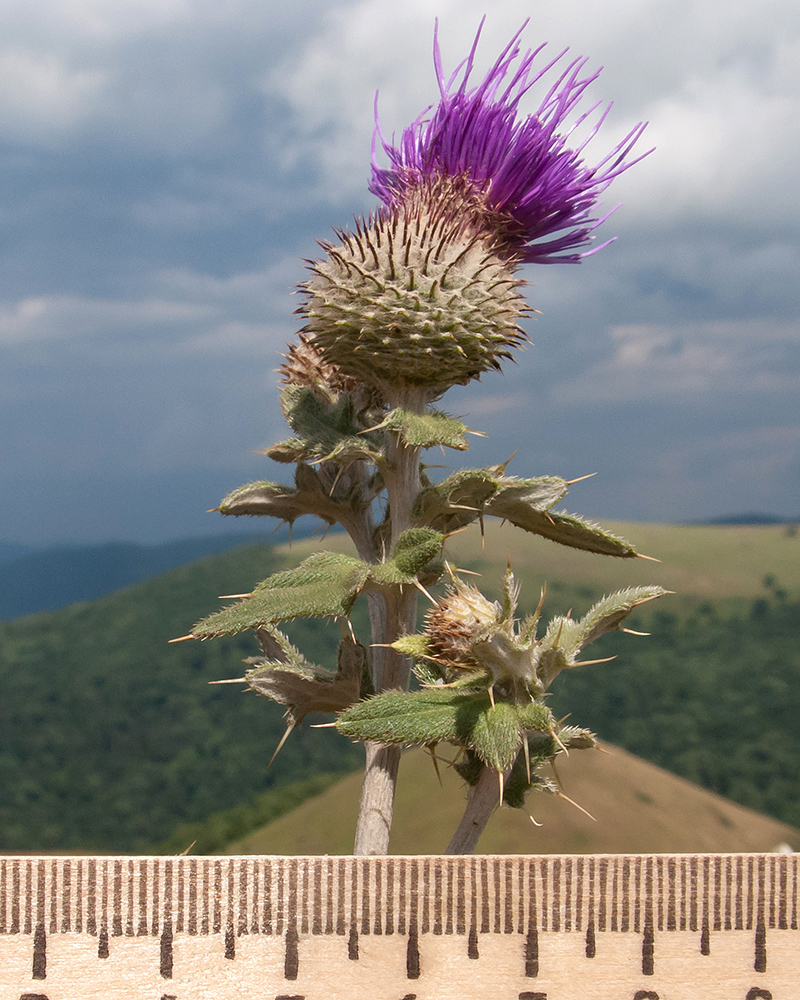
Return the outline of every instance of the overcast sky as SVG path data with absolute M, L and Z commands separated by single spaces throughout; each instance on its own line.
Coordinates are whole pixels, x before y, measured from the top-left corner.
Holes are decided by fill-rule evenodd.
M 620 239 L 580 265 L 529 267 L 530 301 L 542 314 L 529 328 L 533 343 L 512 366 L 446 398 L 443 406 L 489 434 L 467 458 L 473 464 L 497 461 L 520 449 L 509 471 L 518 474 L 599 475 L 571 491 L 567 509 L 597 518 L 681 521 L 752 511 L 797 517 L 800 507 L 800 10 L 795 0 L 496 0 L 359 0 L 296 0 L 291 7 L 265 0 L 3 0 L 0 21 L 0 540 L 35 544 L 123 539 L 154 541 L 226 528 L 218 515 L 204 514 L 228 490 L 254 478 L 279 478 L 283 470 L 251 452 L 286 436 L 274 389 L 278 354 L 296 329 L 292 291 L 318 239 L 375 205 L 367 189 L 375 90 L 385 133 L 397 132 L 438 96 L 431 57 L 434 18 L 438 15 L 445 67 L 452 69 L 466 53 L 485 7 L 491 8 L 477 59 L 483 71 L 527 16 L 526 45 L 566 46 L 604 69 L 590 96 L 615 105 L 587 153 L 597 161 L 640 119 L 651 121 L 642 146 L 658 149 L 608 190 L 605 205 L 624 204 L 599 232 Z

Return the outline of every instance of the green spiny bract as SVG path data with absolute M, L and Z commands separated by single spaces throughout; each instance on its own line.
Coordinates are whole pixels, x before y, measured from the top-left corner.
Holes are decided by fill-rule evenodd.
M 403 387 L 422 387 L 431 399 L 453 385 L 465 384 L 489 369 L 496 369 L 526 337 L 518 325 L 529 311 L 519 289 L 524 283 L 514 276 L 514 265 L 497 254 L 488 239 L 479 233 L 444 200 L 438 200 L 428 191 L 429 197 L 417 197 L 396 211 L 383 211 L 365 222 L 358 221 L 354 232 L 339 232 L 340 244 L 324 244 L 326 259 L 310 263 L 311 277 L 301 286 L 307 298 L 300 311 L 308 318 L 303 331 L 338 370 L 376 388 L 387 398 L 402 398 Z
M 492 603 L 475 588 L 456 578 L 443 599 L 428 613 L 424 633 L 401 637 L 393 645 L 397 651 L 413 657 L 423 688 L 417 692 L 393 691 L 379 694 L 341 712 L 336 725 L 342 733 L 352 738 L 390 744 L 434 746 L 441 742 L 453 743 L 467 752 L 461 773 L 471 784 L 484 764 L 503 774 L 518 762 L 504 793 L 508 805 L 521 806 L 526 791 L 551 789 L 549 783 L 533 773 L 541 764 L 566 748 L 582 749 L 596 746 L 593 733 L 557 723 L 542 699 L 548 687 L 560 670 L 581 665 L 577 658 L 582 648 L 607 632 L 615 630 L 636 607 L 665 593 L 659 586 L 632 588 L 602 599 L 580 621 L 561 616 L 552 620 L 542 638 L 536 638 L 540 609 L 520 623 L 514 619 L 519 591 L 509 568 L 506 574 L 502 601 Z M 526 750 L 524 765 L 517 760 L 521 748 Z
M 369 689 L 367 674 L 367 655 L 364 646 L 345 638 L 340 642 L 336 674 L 310 663 L 290 643 L 286 636 L 274 629 L 259 630 L 259 640 L 266 655 L 246 659 L 251 668 L 246 672 L 245 681 L 252 690 L 286 707 L 285 715 L 291 727 L 296 727 L 310 712 L 338 712 L 356 703 Z
M 519 624 L 514 618 L 519 590 L 510 570 L 506 574 L 502 602 L 490 602 L 474 587 L 456 579 L 443 599 L 428 612 L 425 631 L 420 635 L 402 637 L 393 647 L 425 663 L 425 680 L 430 683 L 432 672 L 443 682 L 451 684 L 466 673 L 464 683 L 489 682 L 496 697 L 521 701 L 540 698 L 560 671 L 580 665 L 577 658 L 584 647 L 606 633 L 620 628 L 623 621 L 636 607 L 667 593 L 659 586 L 631 588 L 606 597 L 592 608 L 582 620 L 562 616 L 552 620 L 543 637 L 537 638 L 539 610 Z

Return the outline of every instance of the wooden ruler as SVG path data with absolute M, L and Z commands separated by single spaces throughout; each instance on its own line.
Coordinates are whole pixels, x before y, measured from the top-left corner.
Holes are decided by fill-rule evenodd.
M 798 929 L 798 861 L 795 855 L 350 857 L 110 857 L 0 858 L 0 1000 L 457 1000 L 800 1000 L 800 933 Z

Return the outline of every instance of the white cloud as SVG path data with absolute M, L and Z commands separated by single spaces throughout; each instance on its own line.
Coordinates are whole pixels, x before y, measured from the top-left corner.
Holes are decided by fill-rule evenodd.
M 552 397 L 565 405 L 612 405 L 632 401 L 647 403 L 662 401 L 691 405 L 717 397 L 728 397 L 734 393 L 743 400 L 761 393 L 775 394 L 800 391 L 800 322 L 721 321 L 675 325 L 634 324 L 615 327 L 609 331 L 612 353 L 608 359 L 587 369 L 574 379 L 559 383 L 552 390 Z
M 100 108 L 102 91 L 106 78 L 105 72 L 97 69 L 82 69 L 72 67 L 52 53 L 10 47 L 0 51 L 0 127 L 7 135 L 10 130 L 25 140 L 33 136 L 50 135 L 50 142 L 55 141 Z

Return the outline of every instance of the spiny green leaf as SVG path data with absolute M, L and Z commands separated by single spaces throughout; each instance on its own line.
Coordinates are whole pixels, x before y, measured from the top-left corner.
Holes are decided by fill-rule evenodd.
M 246 630 L 259 628 L 297 617 L 329 616 L 343 617 L 349 614 L 357 596 L 370 575 L 370 567 L 357 559 L 333 552 L 320 552 L 311 556 L 296 568 L 275 574 L 258 585 L 250 597 L 230 606 L 198 623 L 191 632 L 193 638 L 207 638 L 238 633 Z
M 511 523 L 563 545 L 595 553 L 626 558 L 634 557 L 639 554 L 630 543 L 610 533 L 593 523 L 563 512 L 536 513 L 531 511 L 526 517 L 518 521 L 511 516 L 506 517 Z
M 494 468 L 461 470 L 436 485 L 428 487 L 420 494 L 415 511 L 417 521 L 445 531 L 451 531 L 469 524 L 485 515 L 496 516 L 526 528 L 528 521 L 537 524 L 547 511 L 567 493 L 567 482 L 557 477 L 542 477 L 523 479 L 503 475 Z
M 407 445 L 425 448 L 442 445 L 457 450 L 467 450 L 469 446 L 466 440 L 467 429 L 463 423 L 443 412 L 430 408 L 423 413 L 417 413 L 398 408 L 389 413 L 379 427 L 398 434 Z
M 291 384 L 284 387 L 281 398 L 282 410 L 295 436 L 280 444 L 267 449 L 265 453 L 275 460 L 283 462 L 319 460 L 327 458 L 348 464 L 358 459 L 375 461 L 380 455 L 374 435 L 364 434 L 355 417 L 352 394 L 343 391 L 335 403 L 323 400 L 307 387 Z
M 264 481 L 247 484 L 229 494 L 220 504 L 219 510 L 223 515 L 242 516 L 272 516 L 291 523 L 302 515 L 314 515 L 331 525 L 339 520 L 340 510 L 338 503 L 330 497 L 323 487 L 316 472 L 308 466 L 300 463 L 295 478 L 297 486 L 293 488 L 282 484 Z
M 468 736 L 469 744 L 484 762 L 498 771 L 504 771 L 511 766 L 521 745 L 522 739 L 518 706 L 504 701 L 499 701 L 493 706 L 484 701 L 480 710 L 476 710 L 472 715 Z
M 562 499 L 568 493 L 568 485 L 564 480 L 556 477 L 542 477 L 531 479 L 512 480 L 508 476 L 499 481 L 497 492 L 486 504 L 485 513 L 508 521 L 527 530 L 537 530 L 526 524 L 538 525 L 540 520 L 553 505 Z
M 352 738 L 383 743 L 432 745 L 441 742 L 449 742 L 474 750 L 486 764 L 502 771 L 511 766 L 526 731 L 533 728 L 547 730 L 555 724 L 552 715 L 544 705 L 521 705 L 500 701 L 493 706 L 487 691 L 478 692 L 439 687 L 415 692 L 386 692 L 352 707 L 339 716 L 337 726 L 343 734 Z
M 591 608 L 581 621 L 582 637 L 581 645 L 587 645 L 608 632 L 619 629 L 620 625 L 636 607 L 668 593 L 661 586 L 643 586 L 625 589 L 605 597 Z
M 335 674 L 309 664 L 262 664 L 247 672 L 246 679 L 251 690 L 287 707 L 286 717 L 292 726 L 298 725 L 306 715 L 312 712 L 338 712 L 357 702 L 360 695 L 362 678 L 366 661 L 366 651 L 362 645 L 344 639 L 340 645 L 338 668 Z
M 430 528 L 411 528 L 401 533 L 396 542 L 392 554 L 392 559 L 402 573 L 415 576 L 425 567 L 440 554 L 445 540 L 443 534 Z

